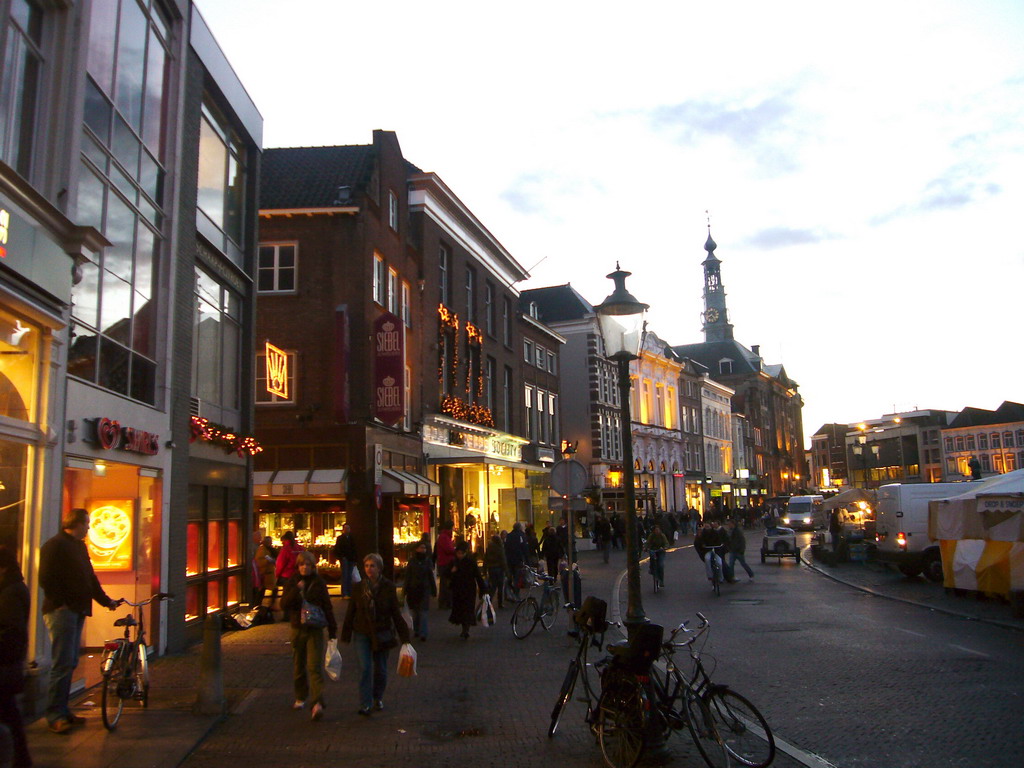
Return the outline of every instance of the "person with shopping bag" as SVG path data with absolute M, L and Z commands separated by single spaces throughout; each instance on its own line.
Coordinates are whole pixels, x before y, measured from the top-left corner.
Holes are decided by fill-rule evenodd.
M 449 566 L 452 600 L 452 606 L 449 622 L 462 627 L 461 637 L 467 640 L 469 636 L 469 627 L 476 623 L 476 608 L 477 590 L 482 595 L 486 593 L 486 588 L 474 556 L 469 552 L 470 548 L 468 542 L 462 541 L 456 547 L 454 560 Z
M 359 686 L 360 704 L 359 715 L 368 716 L 375 710 L 384 710 L 383 698 L 387 684 L 387 668 L 389 651 L 397 645 L 396 634 L 403 644 L 410 644 L 409 627 L 402 616 L 394 583 L 382 575 L 384 562 L 378 553 L 370 553 L 363 558 L 365 578 L 353 588 L 353 595 L 348 605 L 341 632 L 341 641 L 354 643 L 360 670 Z
M 416 638 L 423 641 L 427 641 L 429 605 L 431 596 L 437 596 L 437 588 L 432 564 L 427 555 L 427 542 L 420 540 L 416 544 L 412 557 L 407 564 L 405 574 L 404 593 L 406 604 L 411 614 L 413 633 Z
M 312 701 L 311 718 L 315 721 L 322 719 L 324 708 L 323 692 L 325 652 L 324 628 L 332 640 L 336 638 L 337 626 L 326 583 L 316 570 L 315 557 L 307 551 L 301 551 L 296 556 L 296 572 L 286 583 L 282 600 L 282 607 L 290 618 L 293 661 L 295 699 L 293 709 L 302 710 L 308 701 Z

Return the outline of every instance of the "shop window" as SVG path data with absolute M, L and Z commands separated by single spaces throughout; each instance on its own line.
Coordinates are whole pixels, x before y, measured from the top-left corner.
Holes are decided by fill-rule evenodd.
M 186 548 L 186 577 L 195 576 L 199 574 L 201 565 L 200 559 L 201 545 L 201 532 L 202 526 L 200 522 L 193 522 L 187 523 Z
M 219 570 L 224 567 L 223 551 L 224 541 L 224 521 L 209 521 L 207 526 L 206 567 L 207 572 Z
M 228 577 L 227 584 L 227 607 L 237 606 L 241 601 L 242 581 L 240 573 Z
M 206 587 L 206 613 L 213 613 L 219 610 L 224 606 L 223 581 L 218 579 L 207 582 Z
M 16 553 L 20 562 L 25 562 L 20 551 L 25 522 L 24 518 L 26 506 L 25 500 L 26 492 L 25 478 L 29 449 L 26 445 L 0 439 L 0 545 L 6 546 Z
M 187 585 L 185 592 L 185 620 L 189 621 L 198 619 L 203 615 L 200 608 L 205 599 L 205 583 Z
M 5 310 L 0 309 L 0 416 L 25 421 L 35 421 L 35 397 L 39 356 L 38 352 L 41 335 L 39 327 Z
M 227 568 L 235 567 L 240 564 L 242 555 L 242 520 L 229 520 L 227 524 Z

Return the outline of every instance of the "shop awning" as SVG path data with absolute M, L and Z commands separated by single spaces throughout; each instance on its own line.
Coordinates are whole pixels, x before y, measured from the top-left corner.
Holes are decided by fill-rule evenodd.
M 410 496 L 440 496 L 440 488 L 438 484 L 419 474 L 411 472 L 384 468 L 383 472 L 382 493 L 392 493 Z
M 316 469 L 311 472 L 307 484 L 309 495 L 345 495 L 347 491 L 347 470 L 342 468 L 334 469 Z
M 257 471 L 253 473 L 253 480 L 254 488 L 253 490 L 254 496 L 269 496 L 271 492 L 270 486 L 274 471 Z
M 306 482 L 311 470 L 303 469 L 301 470 L 278 470 L 271 480 L 271 495 L 298 496 L 303 496 L 307 494 Z

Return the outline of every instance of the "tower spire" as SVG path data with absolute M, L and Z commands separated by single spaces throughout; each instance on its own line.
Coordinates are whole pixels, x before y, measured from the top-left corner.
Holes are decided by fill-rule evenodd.
M 702 314 L 705 342 L 729 340 L 733 338 L 733 327 L 728 321 L 726 298 L 720 272 L 721 262 L 714 253 L 717 246 L 711 235 L 709 211 L 706 211 L 708 235 L 704 248 L 708 254 L 702 265 L 704 270 L 704 303 L 705 309 Z

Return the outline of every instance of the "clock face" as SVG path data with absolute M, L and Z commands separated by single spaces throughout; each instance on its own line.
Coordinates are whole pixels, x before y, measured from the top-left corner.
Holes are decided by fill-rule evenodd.
M 708 322 L 713 322 L 717 321 L 719 317 L 719 311 L 713 308 L 705 311 L 705 317 Z

